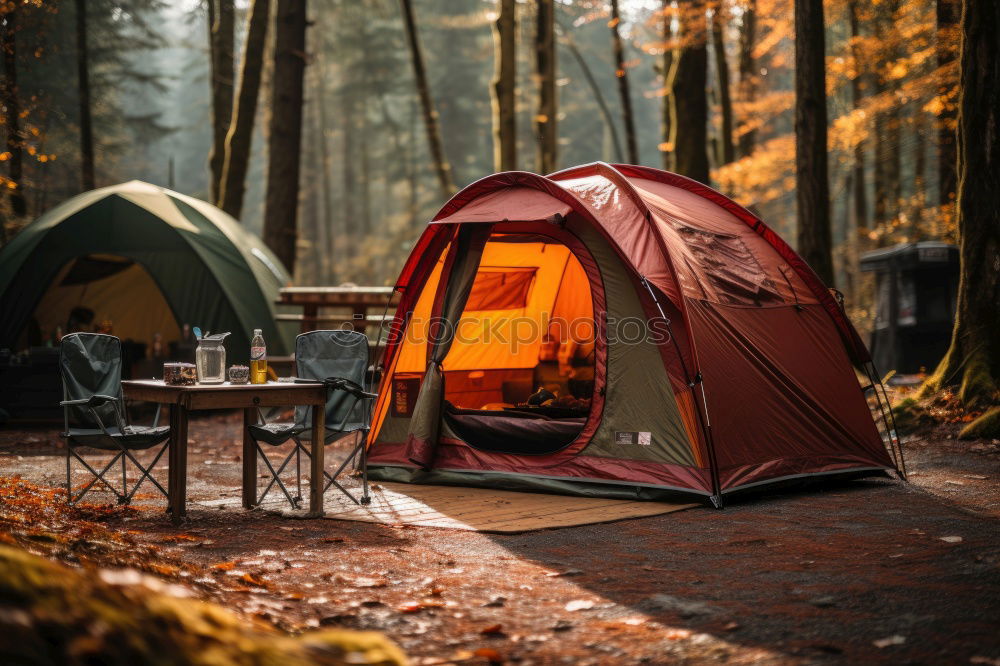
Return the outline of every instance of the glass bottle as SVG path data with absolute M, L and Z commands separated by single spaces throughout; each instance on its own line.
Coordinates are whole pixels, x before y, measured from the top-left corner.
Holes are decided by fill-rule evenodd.
M 266 346 L 261 329 L 255 329 L 251 343 L 250 358 L 250 384 L 265 384 L 267 380 Z

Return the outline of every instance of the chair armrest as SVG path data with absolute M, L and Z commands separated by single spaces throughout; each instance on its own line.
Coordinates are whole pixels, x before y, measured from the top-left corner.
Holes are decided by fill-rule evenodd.
M 359 398 L 368 398 L 373 399 L 378 397 L 378 393 L 366 392 L 363 387 L 348 379 L 335 377 L 328 377 L 324 379 L 316 379 L 296 378 L 294 383 L 321 383 L 329 390 L 341 390 Z
M 342 390 L 358 398 L 377 398 L 377 394 L 365 391 L 363 387 L 356 383 L 346 378 L 329 377 L 321 381 L 328 389 Z
M 94 407 L 106 404 L 109 402 L 115 402 L 119 399 L 111 396 L 96 394 L 84 399 L 70 400 L 61 401 L 60 406 L 81 406 Z

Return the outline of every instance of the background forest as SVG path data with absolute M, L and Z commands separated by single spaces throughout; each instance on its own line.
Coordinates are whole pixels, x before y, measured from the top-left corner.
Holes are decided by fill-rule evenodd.
M 633 162 L 675 170 L 705 181 L 753 210 L 793 244 L 796 240 L 794 26 L 793 0 L 720 0 L 710 3 L 669 0 L 559 0 L 555 2 L 476 0 L 315 0 L 308 3 L 297 220 L 294 272 L 298 284 L 390 284 L 420 229 L 445 200 L 450 183 L 459 188 L 502 167 L 542 172 L 597 160 Z M 83 190 L 136 178 L 209 200 L 220 200 L 210 163 L 221 169 L 223 143 L 247 58 L 259 63 L 260 86 L 246 165 L 246 194 L 236 214 L 250 229 L 263 234 L 272 120 L 276 107 L 274 41 L 282 39 L 282 3 L 271 4 L 255 35 L 247 36 L 254 4 L 248 0 L 168 2 L 155 0 L 22 0 L 3 2 L 5 133 L 3 239 L 53 205 Z M 860 284 L 856 255 L 866 249 L 920 239 L 955 240 L 955 117 L 958 77 L 958 2 L 829 0 L 824 3 L 829 182 L 836 282 L 861 326 L 870 316 L 871 287 Z M 429 102 L 435 110 L 448 176 L 443 181 L 428 136 L 407 33 L 406 11 L 419 38 Z M 555 40 L 555 100 L 542 100 L 537 58 L 538 10 L 551 6 Z M 515 136 L 494 154 L 494 82 L 502 62 L 516 71 L 505 105 Z M 554 127 L 555 150 L 536 150 L 537 137 Z M 88 152 L 93 155 L 92 183 L 88 182 Z

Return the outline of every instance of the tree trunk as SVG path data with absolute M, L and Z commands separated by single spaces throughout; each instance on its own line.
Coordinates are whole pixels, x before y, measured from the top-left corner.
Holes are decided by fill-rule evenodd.
M 81 165 L 81 184 L 84 191 L 95 189 L 96 185 L 95 174 L 95 159 L 91 110 L 89 70 L 89 57 L 87 41 L 87 27 L 86 0 L 76 0 L 76 44 L 77 66 L 79 113 Z
M 517 170 L 516 99 L 516 0 L 499 0 L 499 13 L 494 25 L 495 73 L 492 87 L 493 95 L 494 171 Z
M 417 141 L 418 131 L 418 116 L 415 101 L 411 100 L 408 127 L 408 139 L 406 159 L 407 163 L 408 196 L 407 207 L 409 218 L 409 226 L 414 229 L 419 229 L 420 221 L 420 181 L 419 177 Z
M 355 97 L 343 86 L 341 92 L 341 104 L 340 111 L 343 136 L 342 147 L 343 154 L 341 168 L 343 194 L 341 205 L 343 220 L 342 228 L 348 243 L 352 242 L 359 234 L 359 228 L 356 208 L 355 204 L 357 192 L 356 173 L 354 166 L 356 155 L 355 140 L 356 136 L 355 117 Z
M 25 215 L 27 208 L 23 180 L 23 144 L 20 127 L 20 103 L 17 79 L 17 6 L 7 9 L 3 15 L 4 23 L 2 44 L 4 64 L 4 77 L 3 88 L 5 108 L 6 149 L 10 154 L 8 161 L 8 175 L 10 182 L 7 188 L 13 213 L 19 217 Z M 0 231 L 4 231 L 4 225 L 0 224 Z
M 868 210 L 865 174 L 865 148 L 863 140 L 859 140 L 853 149 L 853 160 L 851 181 L 853 192 L 853 207 L 855 232 L 850 232 L 850 237 L 857 238 L 862 230 L 868 228 Z M 859 110 L 863 98 L 861 50 L 855 40 L 860 38 L 860 24 L 857 0 L 849 0 L 848 4 L 850 31 L 852 42 L 852 55 L 854 62 L 854 76 L 851 82 L 853 110 Z
M 875 198 L 874 215 L 876 223 L 887 231 L 898 217 L 901 197 L 901 121 L 897 103 L 893 103 L 889 109 L 875 114 L 875 167 L 874 172 Z M 875 19 L 875 36 L 880 42 L 890 44 L 883 58 L 889 60 L 894 59 L 898 56 L 889 38 L 898 14 L 900 0 L 889 0 L 878 7 L 882 14 Z M 893 95 L 897 84 L 887 77 L 888 73 L 884 68 L 876 76 L 876 93 L 880 96 Z M 889 233 L 883 233 L 880 239 L 886 242 L 889 238 Z
M 277 0 L 271 125 L 269 133 L 267 186 L 264 222 L 264 239 L 293 276 L 296 257 L 297 219 L 303 104 L 303 82 L 305 66 L 306 0 Z
M 925 387 L 925 391 L 956 385 L 960 399 L 969 409 L 996 405 L 1000 397 L 1000 295 L 1000 192 L 1000 44 L 1000 5 L 993 0 L 965 0 L 961 18 L 960 83 L 957 142 L 958 155 L 957 216 L 960 238 L 960 256 L 961 268 L 956 317 L 950 348 Z
M 554 0 L 537 0 L 537 18 L 535 40 L 536 74 L 538 85 L 538 105 L 535 120 L 537 143 L 536 163 L 538 172 L 545 175 L 557 169 L 557 135 L 556 60 L 556 45 L 554 37 Z
M 358 117 L 360 126 L 358 132 L 359 145 L 358 150 L 360 177 L 360 226 L 362 236 L 371 233 L 371 211 L 370 188 L 371 181 L 369 127 L 368 115 L 371 99 L 369 82 L 372 75 L 369 56 L 367 28 L 368 22 L 367 17 L 362 11 L 358 31 L 361 44 L 365 45 L 361 54 L 361 79 L 352 92 L 355 97 L 356 108 L 359 108 Z
M 216 201 L 221 208 L 237 219 L 241 216 L 245 191 L 245 183 L 249 162 L 262 73 L 262 65 L 265 52 L 270 0 L 253 0 L 250 9 L 250 15 L 241 71 L 239 93 L 225 141 L 225 155 L 220 194 Z
M 316 49 L 315 69 L 317 84 L 317 117 L 319 125 L 317 132 L 321 171 L 321 183 L 323 208 L 322 227 L 319 240 L 322 259 L 321 264 L 323 284 L 335 284 L 337 277 L 336 268 L 337 264 L 335 254 L 337 244 L 334 223 L 336 217 L 333 199 L 332 157 L 327 134 L 330 123 L 327 111 L 328 93 L 326 86 L 326 68 L 325 64 L 326 44 L 325 40 L 326 30 L 320 25 L 318 35 L 320 43 Z
M 944 206 L 955 202 L 957 157 L 955 139 L 955 111 L 946 108 L 939 116 L 937 138 L 938 143 L 939 197 L 939 205 Z M 937 44 L 937 64 L 939 68 L 944 68 L 954 62 L 957 54 L 954 45 L 954 33 L 960 18 L 960 0 L 936 0 Z M 938 94 L 943 97 L 947 96 L 954 81 L 948 80 L 939 87 Z
M 421 104 L 428 143 L 435 167 L 442 196 L 448 199 L 456 191 L 451 168 L 444 151 L 439 124 L 439 116 L 434 106 L 427 79 L 423 56 L 412 7 L 412 0 L 401 0 L 405 31 L 413 68 L 416 86 Z
M 233 114 L 234 70 L 234 7 L 233 0 L 208 0 L 211 96 L 212 108 L 213 142 L 209 155 L 210 177 L 210 201 L 219 201 L 225 160 L 226 140 Z
M 611 30 L 619 93 L 622 110 L 628 160 L 629 164 L 640 164 L 634 119 L 624 55 L 624 49 L 619 30 L 620 20 L 619 5 L 618 0 L 611 0 L 611 20 L 609 25 Z
M 707 135 L 708 107 L 706 90 L 707 84 L 707 23 L 704 0 L 690 0 L 683 11 L 682 36 L 684 44 L 679 53 L 672 85 L 674 106 L 672 121 L 674 136 L 676 172 L 705 184 L 710 184 Z
M 610 136 L 615 157 L 618 162 L 625 162 L 625 156 L 613 118 L 599 85 L 594 77 L 591 69 L 572 38 L 570 32 L 564 29 L 561 25 L 557 24 L 562 42 L 580 68 L 585 80 L 593 95 L 604 122 L 604 128 Z
M 753 53 L 756 37 L 756 0 L 750 0 L 743 13 L 740 40 L 739 81 L 741 98 L 744 104 L 752 104 L 756 97 L 756 65 Z M 750 156 L 753 152 L 756 139 L 756 129 L 748 129 L 741 132 L 739 140 L 739 152 L 742 157 Z
M 713 49 L 718 80 L 719 99 L 721 114 L 721 126 L 720 130 L 721 144 L 721 164 L 727 164 L 735 160 L 735 149 L 733 139 L 733 114 L 729 75 L 729 68 L 725 51 L 724 34 L 725 22 L 723 14 L 723 3 L 718 0 L 713 10 L 712 29 Z
M 661 133 L 662 141 L 660 146 L 663 162 L 663 169 L 667 171 L 674 171 L 674 132 L 673 117 L 674 113 L 673 82 L 676 75 L 676 66 L 679 59 L 675 57 L 677 50 L 672 47 L 673 36 L 672 21 L 674 10 L 671 4 L 672 0 L 664 0 L 661 8 L 662 14 L 662 31 L 661 36 L 664 46 L 664 52 L 661 66 L 664 92 L 661 110 Z
M 795 113 L 798 251 L 826 285 L 833 286 L 832 242 L 830 216 L 827 153 L 827 122 L 825 80 L 825 37 L 822 0 L 795 0 Z
M 907 242 L 914 242 L 927 239 L 923 229 L 923 211 L 926 201 L 926 147 L 928 139 L 924 114 L 919 104 L 913 104 L 913 108 L 910 114 L 913 131 L 916 140 L 913 143 L 913 180 L 914 194 L 912 198 L 909 220 L 910 231 L 907 235 Z

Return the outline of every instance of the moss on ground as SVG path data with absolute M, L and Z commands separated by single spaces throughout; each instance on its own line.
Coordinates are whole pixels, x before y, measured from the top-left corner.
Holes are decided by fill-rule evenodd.
M 964 427 L 959 434 L 959 439 L 993 439 L 1000 438 L 1000 406 L 990 409 Z
M 897 430 L 900 434 L 911 434 L 936 425 L 936 420 L 929 414 L 921 402 L 913 398 L 905 398 L 894 406 L 892 410 Z
M 160 664 L 248 665 L 375 664 L 387 666 L 407 663 L 404 653 L 380 633 L 339 630 L 319 631 L 296 636 L 285 635 L 262 623 L 244 619 L 216 605 L 185 597 L 190 591 L 131 570 L 93 569 L 73 569 L 12 547 L 0 546 L 0 664 L 99 664 L 107 665 Z

